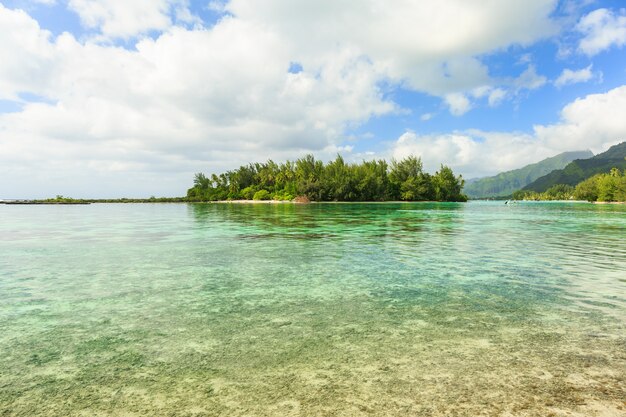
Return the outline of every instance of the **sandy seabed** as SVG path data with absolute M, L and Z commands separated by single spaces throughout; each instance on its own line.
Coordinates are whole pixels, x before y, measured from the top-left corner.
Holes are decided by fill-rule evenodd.
M 157 319 L 150 328 L 96 317 L 89 326 L 59 326 L 41 334 L 23 335 L 3 361 L 0 385 L 0 416 L 428 416 L 542 416 L 605 417 L 626 415 L 626 339 L 614 336 L 625 324 L 602 320 L 607 333 L 597 333 L 598 316 L 569 323 L 567 316 L 548 318 L 536 316 L 515 321 L 478 312 L 462 316 L 443 313 L 448 305 L 413 306 L 392 302 L 372 310 L 371 301 L 364 298 L 335 303 L 293 301 L 278 305 L 257 300 L 236 301 L 212 310 L 198 304 L 187 311 L 186 317 Z M 453 304 L 468 301 L 461 296 L 448 301 Z
M 417 211 L 416 206 L 318 205 L 305 206 L 149 205 L 32 208 L 32 217 L 14 217 L 8 228 L 13 240 L 0 242 L 0 374 L 0 417 L 270 416 L 583 417 L 626 416 L 626 306 L 624 269 L 626 256 L 623 208 L 614 206 L 534 204 L 505 207 L 502 203 L 457 205 L 432 205 Z

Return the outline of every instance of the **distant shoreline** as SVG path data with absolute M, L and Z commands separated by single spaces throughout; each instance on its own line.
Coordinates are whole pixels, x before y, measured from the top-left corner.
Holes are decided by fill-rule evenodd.
M 284 200 L 227 200 L 205 201 L 188 201 L 178 198 L 173 198 L 169 199 L 159 199 L 155 200 L 147 199 L 90 199 L 62 202 L 39 200 L 0 200 L 0 204 L 11 205 L 79 205 L 102 204 L 141 204 L 158 203 L 173 204 L 177 203 L 192 204 L 251 204 L 255 205 L 260 204 L 270 205 L 293 204 L 299 205 L 314 204 L 377 204 L 436 203 L 454 203 L 452 202 L 430 201 L 404 201 L 400 200 L 376 201 L 306 201 Z
M 86 205 L 93 204 L 90 202 L 52 202 L 30 201 L 0 201 L 0 204 L 9 205 Z
M 374 204 L 397 203 L 453 203 L 455 202 L 426 201 L 406 201 L 398 200 L 376 201 L 320 201 L 300 202 L 292 200 L 219 200 L 213 201 L 198 202 L 201 203 L 236 204 Z
M 296 202 L 292 200 L 218 200 L 216 201 L 211 201 L 191 202 L 194 203 L 208 203 L 229 204 L 309 204 L 305 203 Z
M 183 198 L 162 198 L 158 199 L 89 199 L 72 201 L 60 202 L 40 200 L 0 200 L 0 204 L 9 205 L 79 205 L 102 204 L 148 204 L 152 203 L 169 204 L 230 204 L 243 205 L 247 204 L 256 205 L 270 205 L 293 204 L 299 205 L 314 204 L 390 204 L 423 203 L 450 203 L 452 202 L 430 201 L 401 201 L 396 200 L 380 201 L 314 201 L 306 202 L 290 200 L 227 200 L 205 201 L 187 201 Z M 581 200 L 518 200 L 517 203 L 529 202 L 542 203 L 581 203 L 605 205 L 624 205 L 626 202 L 592 202 Z M 474 199 L 467 202 L 502 202 L 508 200 Z

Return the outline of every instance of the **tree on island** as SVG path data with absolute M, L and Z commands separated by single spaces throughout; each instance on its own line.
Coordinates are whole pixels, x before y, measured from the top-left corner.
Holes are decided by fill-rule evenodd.
M 279 164 L 271 160 L 264 163 L 252 163 L 218 175 L 213 173 L 210 178 L 201 173 L 195 175 L 193 187 L 188 190 L 187 196 L 190 201 L 207 201 L 243 199 L 257 199 L 292 200 L 298 196 L 304 196 L 313 201 L 388 201 L 392 200 L 413 201 L 467 201 L 467 197 L 461 193 L 464 183 L 462 176 L 456 176 L 449 167 L 442 165 L 439 171 L 432 175 L 424 171 L 421 159 L 413 156 L 398 161 L 392 160 L 390 165 L 384 160 L 363 161 L 362 163 L 348 163 L 339 155 L 332 161 L 326 164 L 309 154 L 293 162 L 289 161 Z
M 579 183 L 575 187 L 563 184 L 557 184 L 551 187 L 543 193 L 527 190 L 520 190 L 512 194 L 514 199 L 525 200 L 584 200 L 592 202 L 626 202 L 626 169 L 622 172 L 617 168 L 612 168 L 610 172 L 598 174 Z

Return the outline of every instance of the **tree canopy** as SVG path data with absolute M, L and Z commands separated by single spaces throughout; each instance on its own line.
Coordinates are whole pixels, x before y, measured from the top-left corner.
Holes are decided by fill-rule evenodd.
M 456 176 L 449 167 L 442 165 L 439 171 L 432 175 L 424 171 L 421 159 L 413 156 L 398 161 L 393 159 L 389 165 L 385 160 L 373 160 L 360 163 L 346 163 L 342 156 L 338 155 L 334 160 L 326 164 L 309 154 L 293 162 L 289 161 L 279 164 L 271 160 L 264 163 L 252 163 L 221 174 L 213 174 L 209 177 L 202 173 L 195 174 L 192 188 L 187 191 L 187 198 L 192 201 L 209 201 L 247 199 L 268 200 L 291 200 L 298 196 L 304 196 L 313 201 L 466 201 L 467 197 L 462 192 L 464 181 L 462 176 Z
M 521 190 L 513 193 L 513 198 L 517 199 L 534 200 L 570 200 L 570 199 L 605 202 L 622 202 L 626 201 L 626 169 L 622 172 L 617 168 L 612 168 L 609 173 L 598 174 L 578 183 L 575 187 L 565 184 L 557 184 L 552 186 L 542 193 L 540 193 L 530 190 Z

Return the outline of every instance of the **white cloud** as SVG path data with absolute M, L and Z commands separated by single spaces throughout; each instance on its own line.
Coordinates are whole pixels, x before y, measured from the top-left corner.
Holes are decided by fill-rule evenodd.
M 563 108 L 560 123 L 536 126 L 531 134 L 511 132 L 488 132 L 477 130 L 472 130 L 436 135 L 419 135 L 413 132 L 404 133 L 393 145 L 389 151 L 392 156 L 401 158 L 411 154 L 421 156 L 427 170 L 433 172 L 438 169 L 439 162 L 450 165 L 455 171 L 463 173 L 466 178 L 481 177 L 520 167 L 566 151 L 591 149 L 595 153 L 605 150 L 610 146 L 626 139 L 626 120 L 623 116 L 626 112 L 626 85 L 601 94 L 593 94 L 574 101 Z
M 626 13 L 624 9 L 620 10 L 618 14 L 608 9 L 602 8 L 593 11 L 582 18 L 578 24 L 576 29 L 584 35 L 579 44 L 578 50 L 587 55 L 592 56 L 597 54 L 614 46 L 622 47 L 626 42 Z
M 39 95 L 51 102 L 26 104 L 20 112 L 0 114 L 0 188 L 11 191 L 17 184 L 10 180 L 12 170 L 30 167 L 45 177 L 56 178 L 63 172 L 66 177 L 58 183 L 73 182 L 78 175 L 104 176 L 106 172 L 125 170 L 135 178 L 157 177 L 160 171 L 184 172 L 187 179 L 169 194 L 181 194 L 195 170 L 223 170 L 253 160 L 295 158 L 309 151 L 325 156 L 350 149 L 341 146 L 342 134 L 348 124 L 359 124 L 372 116 L 394 111 L 395 105 L 383 99 L 377 85 L 379 78 L 367 59 L 348 49 L 338 51 L 329 62 L 312 72 L 288 73 L 290 56 L 275 35 L 255 25 L 228 17 L 210 30 L 171 29 L 156 40 L 147 38 L 138 43 L 135 51 L 90 43 L 82 44 L 67 33 L 54 40 L 24 13 L 0 8 L 0 22 L 7 21 L 15 39 L 0 36 L 0 50 L 20 57 L 18 63 L 32 63 L 31 67 L 0 66 L 0 78 L 6 98 L 15 99 L 22 90 Z M 104 196 L 96 189 L 86 191 Z
M 0 67 L 0 99 L 9 99 L 18 100 L 18 93 L 26 91 L 41 91 L 49 81 L 51 68 L 55 65 L 49 41 L 51 34 L 45 30 L 41 30 L 37 22 L 30 18 L 24 11 L 18 10 L 14 11 L 7 9 L 0 3 L 0 57 L 5 57 Z
M 487 104 L 491 107 L 495 107 L 499 105 L 506 99 L 518 96 L 523 92 L 529 90 L 534 90 L 543 87 L 547 82 L 547 77 L 538 74 L 534 65 L 530 64 L 518 77 L 510 77 L 499 80 L 497 84 L 493 85 L 481 85 L 471 89 L 467 94 L 460 92 L 452 93 L 444 95 L 444 100 L 452 115 L 461 116 L 475 106 L 472 100 L 476 101 L 486 98 Z
M 592 65 L 589 65 L 588 67 L 578 70 L 564 69 L 560 75 L 555 81 L 555 86 L 560 87 L 571 84 L 586 82 L 593 78 Z
M 491 90 L 489 94 L 488 99 L 489 106 L 494 107 L 498 106 L 504 99 L 506 96 L 506 91 L 500 88 L 496 88 L 492 90 Z
M 225 7 L 236 17 L 269 27 L 282 38 L 297 46 L 294 50 L 295 60 L 302 63 L 306 69 L 320 66 L 320 60 L 332 59 L 333 51 L 347 47 L 366 56 L 380 75 L 413 90 L 444 98 L 449 94 L 465 94 L 478 87 L 493 84 L 487 66 L 475 57 L 513 45 L 527 45 L 555 33 L 558 27 L 549 17 L 557 3 L 553 0 L 509 1 L 508 2 L 471 0 L 467 1 L 445 0 L 435 2 L 402 0 L 391 7 L 379 0 L 364 0 L 357 9 L 352 3 L 327 0 L 305 3 L 283 0 L 233 0 Z
M 537 146 L 532 136 L 519 133 L 485 132 L 474 130 L 459 132 L 428 135 L 419 135 L 413 132 L 404 133 L 394 144 L 390 152 L 392 156 L 399 159 L 411 155 L 421 156 L 426 171 L 433 172 L 439 169 L 439 164 L 443 163 L 453 168 L 455 172 L 463 174 L 465 178 L 471 178 L 489 175 L 535 162 L 550 154 L 551 150 Z
M 472 97 L 477 98 L 483 98 L 487 96 L 493 88 L 490 86 L 484 85 L 486 86 L 481 86 L 473 89 L 470 93 Z
M 445 102 L 449 107 L 450 113 L 456 116 L 459 116 L 464 114 L 471 109 L 471 104 L 468 98 L 464 94 L 460 93 L 450 93 L 445 96 Z
M 547 78 L 544 76 L 537 74 L 536 69 L 534 65 L 529 65 L 527 69 L 517 78 L 513 81 L 518 91 L 522 89 L 527 89 L 531 90 L 539 88 L 546 84 Z
M 535 136 L 548 146 L 555 149 L 564 149 L 568 147 L 575 147 L 580 149 L 589 148 L 596 152 L 600 151 L 615 143 L 626 140 L 626 120 L 623 116 L 626 112 L 626 85 L 611 90 L 602 94 L 593 94 L 578 99 L 564 107 L 561 113 L 561 122 L 551 125 L 535 127 Z
M 232 1 L 224 5 L 225 16 L 210 28 L 197 27 L 192 30 L 175 26 L 178 19 L 193 20 L 185 0 L 69 0 L 68 6 L 79 14 L 82 23 L 107 38 L 132 38 L 156 30 L 158 35 L 140 40 L 130 50 L 64 34 L 54 38 L 25 13 L 0 6 L 0 56 L 12 58 L 0 64 L 0 98 L 18 101 L 25 92 L 42 98 L 42 102 L 25 104 L 19 112 L 0 114 L 0 190 L 17 190 L 19 172 L 38 171 L 31 185 L 41 183 L 48 195 L 69 192 L 61 187 L 91 177 L 99 186 L 84 189 L 78 184 L 70 195 L 105 195 L 104 190 L 139 190 L 160 195 L 145 184 L 167 186 L 160 178 L 174 178 L 163 193 L 181 194 L 195 170 L 219 171 L 254 160 L 294 158 L 308 152 L 329 156 L 343 148 L 343 136 L 347 126 L 356 126 L 375 116 L 402 111 L 383 94 L 381 83 L 442 97 L 454 114 L 463 114 L 473 106 L 471 100 L 503 96 L 490 77 L 487 66 L 476 57 L 514 45 L 528 45 L 555 32 L 556 27 L 550 17 L 555 0 L 489 1 L 482 0 L 422 2 L 403 0 L 392 8 L 380 0 L 366 0 L 356 9 L 352 3 L 335 1 L 299 2 L 284 0 Z M 533 68 L 523 81 L 506 80 L 514 88 L 536 88 L 541 78 Z M 300 62 L 303 70 L 294 75 L 287 71 L 291 62 Z M 122 173 L 132 179 L 119 182 Z
M 188 8 L 187 0 L 69 0 L 68 7 L 79 15 L 82 24 L 91 29 L 99 29 L 104 37 L 117 38 L 129 38 L 153 30 L 164 30 L 172 26 L 171 14 L 173 10 L 176 17 L 187 22 L 194 20 Z
M 222 0 L 210 0 L 207 7 L 210 10 L 220 13 L 221 13 L 225 12 L 226 8 L 226 3 Z

